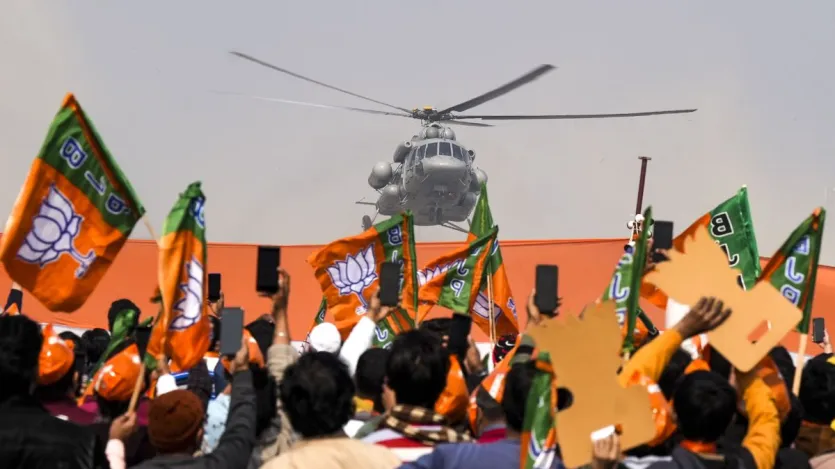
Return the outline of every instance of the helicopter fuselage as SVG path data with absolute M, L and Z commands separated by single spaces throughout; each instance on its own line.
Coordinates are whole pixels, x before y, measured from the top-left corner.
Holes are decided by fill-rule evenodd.
M 461 145 L 454 139 L 454 134 L 442 129 L 430 138 L 416 138 L 400 144 L 394 154 L 394 164 L 382 162 L 375 165 L 369 178 L 369 184 L 379 191 L 380 195 L 375 205 L 381 215 L 391 216 L 405 210 L 412 210 L 415 225 L 437 225 L 449 222 L 464 222 L 471 213 L 477 201 L 482 181 L 486 183 L 486 174 L 473 166 L 474 153 Z

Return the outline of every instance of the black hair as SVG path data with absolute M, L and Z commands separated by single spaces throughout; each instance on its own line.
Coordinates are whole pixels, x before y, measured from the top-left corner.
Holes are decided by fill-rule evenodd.
M 110 335 L 105 329 L 97 328 L 83 332 L 81 337 L 81 341 L 85 352 L 88 368 L 94 366 L 102 357 L 110 341 Z
M 256 436 L 260 436 L 262 432 L 270 428 L 276 414 L 277 387 L 275 381 L 271 376 L 266 368 L 261 368 L 254 364 L 250 364 L 250 368 L 252 375 L 256 398 Z
M 74 350 L 79 350 L 81 347 L 81 337 L 71 331 L 67 330 L 58 334 L 58 337 L 63 340 L 73 342 Z
M 683 437 L 689 440 L 707 443 L 714 443 L 719 439 L 729 426 L 736 412 L 737 400 L 736 392 L 727 380 L 714 372 L 698 370 L 683 377 L 674 394 L 673 404 L 678 420 L 678 430 Z
M 507 374 L 505 380 L 505 388 L 501 404 L 504 414 L 507 427 L 514 431 L 521 432 L 523 426 L 528 396 L 530 392 L 533 380 L 537 372 L 535 361 L 528 361 L 513 365 Z
M 326 352 L 310 352 L 300 356 L 297 361 L 286 369 L 282 381 L 279 386 L 280 399 L 294 430 L 306 438 L 322 437 L 337 434 L 352 417 L 355 409 L 353 400 L 355 388 L 348 369 L 337 355 Z
M 791 383 L 793 383 L 796 370 L 793 360 L 789 351 L 784 346 L 776 346 L 769 351 L 769 355 L 773 360 L 785 382 L 788 383 L 788 390 L 791 391 Z
M 804 420 L 814 423 L 828 426 L 835 418 L 835 366 L 830 362 L 835 356 L 831 353 L 825 353 L 817 356 L 807 362 L 803 368 L 799 395 L 799 399 L 805 411 Z
M 667 401 L 671 400 L 676 388 L 683 377 L 686 369 L 692 362 L 692 356 L 688 353 L 679 347 L 674 353 L 662 372 L 657 383 L 662 393 Z
M 129 333 L 137 328 L 141 311 L 137 305 L 128 299 L 120 299 L 113 302 L 110 307 L 107 314 L 108 322 L 108 329 L 112 334 L 115 321 L 120 312 L 133 309 L 136 313 L 134 320 L 130 327 Z
M 443 339 L 443 335 L 449 337 L 452 324 L 452 318 L 435 318 L 433 319 L 424 321 L 419 325 L 419 330 L 435 334 L 439 339 Z
M 383 412 L 382 398 L 383 386 L 385 375 L 386 365 L 390 354 L 389 350 L 381 348 L 372 348 L 365 351 L 358 360 L 354 379 L 356 387 L 356 392 L 359 397 L 372 400 L 374 403 L 374 410 L 378 412 Z
M 408 405 L 432 409 L 445 388 L 450 365 L 449 356 L 437 335 L 423 330 L 411 330 L 397 336 L 392 344 L 388 361 L 386 367 L 386 378 L 388 387 L 394 391 L 398 404 Z
M 264 357 L 268 357 L 268 350 L 273 341 L 274 333 L 275 335 L 275 324 L 271 321 L 264 318 L 259 318 L 245 326 L 257 343 L 261 352 Z
M 77 367 L 76 363 L 79 358 L 78 355 L 74 355 L 74 360 L 72 365 L 67 372 L 60 379 L 53 383 L 48 385 L 38 385 L 35 391 L 35 395 L 38 400 L 42 402 L 51 402 L 60 401 L 77 394 L 79 390 L 77 384 L 76 377 Z
M 506 420 L 502 404 L 496 401 L 483 386 L 478 386 L 476 393 L 476 403 L 482 415 L 483 419 L 487 422 L 497 422 Z
M 219 318 L 213 315 L 209 315 L 209 320 L 211 324 L 210 333 L 210 340 L 209 351 L 217 351 L 218 349 L 220 336 L 221 322 Z
M 24 315 L 2 315 L 0 319 L 0 384 L 0 401 L 4 401 L 10 397 L 29 394 L 32 386 L 36 381 L 38 370 L 38 361 L 43 339 L 39 325 Z

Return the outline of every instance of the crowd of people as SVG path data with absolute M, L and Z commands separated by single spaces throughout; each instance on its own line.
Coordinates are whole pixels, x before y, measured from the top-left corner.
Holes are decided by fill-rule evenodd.
M 242 347 L 234 357 L 220 357 L 210 369 L 205 360 L 188 372 L 188 382 L 178 384 L 163 358 L 152 371 L 141 366 L 145 343 L 139 323 L 134 323 L 128 339 L 108 351 L 109 331 L 92 330 L 79 337 L 69 332 L 58 335 L 21 314 L 0 316 L 0 468 L 137 468 L 280 469 L 289 468 L 448 469 L 517 468 L 526 449 L 521 444 L 528 398 L 536 372 L 536 343 L 527 335 L 501 337 L 488 359 L 507 366 L 499 399 L 483 383 L 489 372 L 470 335 L 471 319 L 464 315 L 426 321 L 417 328 L 400 334 L 389 348 L 372 348 L 376 325 L 390 313 L 376 297 L 344 342 L 335 326 L 325 322 L 312 330 L 303 353 L 291 345 L 288 317 L 290 278 L 282 269 L 272 311 L 247 325 Z M 770 351 L 780 379 L 772 379 L 757 368 L 745 373 L 733 369 L 715 349 L 708 353 L 701 367 L 681 343 L 719 326 L 732 312 L 715 299 L 703 299 L 673 328 L 642 342 L 618 374 L 624 386 L 637 372 L 656 383 L 672 410 L 674 428 L 647 444 L 623 451 L 617 432 L 590 442 L 593 468 L 662 468 L 835 469 L 835 360 L 830 347 L 805 363 L 799 395 L 793 395 L 789 386 L 796 371 L 789 353 L 781 346 Z M 527 328 L 540 324 L 544 316 L 528 301 Z M 215 320 L 211 350 L 217 352 L 219 322 Z M 549 467 L 563 468 L 558 447 Z M 110 316 L 113 329 L 113 313 L 124 309 L 125 303 L 115 302 Z M 558 411 L 569 404 L 559 398 Z

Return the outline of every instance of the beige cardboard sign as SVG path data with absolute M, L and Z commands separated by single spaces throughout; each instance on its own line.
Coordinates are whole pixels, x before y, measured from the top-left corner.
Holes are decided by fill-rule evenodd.
M 726 253 L 711 238 L 706 228 L 702 227 L 695 232 L 693 237 L 685 239 L 683 252 L 672 250 L 668 252 L 669 260 L 656 265 L 654 270 L 644 275 L 644 281 L 655 286 L 680 303 L 694 307 L 701 297 L 714 297 L 723 301 L 724 305 L 732 310 L 732 314 L 720 327 L 708 333 L 709 343 L 728 359 L 736 368 L 744 372 L 751 370 L 775 346 L 792 330 L 802 317 L 801 311 L 768 282 L 759 282 L 749 291 L 742 290 L 737 283 L 739 272 L 728 265 Z M 770 328 L 754 343 L 748 338 L 754 331 L 765 329 L 763 323 L 770 323 Z
M 527 332 L 535 341 L 537 349 L 549 352 L 559 387 L 571 391 L 573 399 L 571 406 L 559 412 L 557 419 L 557 435 L 565 465 L 572 468 L 588 464 L 592 461 L 592 433 L 616 424 L 622 429 L 621 448 L 626 450 L 651 441 L 656 433 L 648 391 L 643 386 L 622 387 L 617 380 L 617 373 L 621 363 L 620 354 L 622 340 L 613 300 L 598 304 L 589 305 L 584 311 L 582 319 L 569 314 L 556 318 L 545 320 Z

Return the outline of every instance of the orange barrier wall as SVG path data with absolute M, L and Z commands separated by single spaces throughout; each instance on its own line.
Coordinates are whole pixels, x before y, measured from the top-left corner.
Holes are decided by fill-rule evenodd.
M 603 292 L 623 251 L 624 239 L 502 241 L 502 252 L 521 320 L 524 324 L 524 306 L 533 285 L 536 264 L 556 264 L 560 266 L 560 294 L 563 298 L 563 311 L 578 312 L 583 305 L 596 299 Z M 141 308 L 143 318 L 156 314 L 155 306 L 149 301 L 157 281 L 157 248 L 154 242 L 138 240 L 128 242 L 95 292 L 84 307 L 72 314 L 49 312 L 27 293 L 24 299 L 24 312 L 35 320 L 82 328 L 106 327 L 106 315 L 111 302 L 119 298 L 129 298 Z M 256 245 L 224 244 L 214 243 L 209 246 L 208 262 L 209 272 L 221 272 L 226 305 L 243 307 L 249 321 L 270 309 L 269 301 L 258 297 L 255 291 Z M 321 291 L 305 258 L 321 246 L 283 246 L 281 256 L 282 264 L 292 276 L 292 292 L 290 301 L 292 340 L 303 340 L 321 300 Z M 825 316 L 830 329 L 835 325 L 835 267 L 820 267 L 818 274 L 813 316 Z M 420 243 L 417 250 L 418 264 L 422 265 L 460 245 L 455 243 Z M 644 305 L 645 310 L 656 324 L 663 328 L 663 312 L 649 305 Z M 0 292 L 11 283 L 5 270 L 0 270 Z M 784 342 L 788 347 L 796 348 L 796 337 L 792 335 Z M 436 308 L 429 317 L 444 315 L 444 309 Z M 474 337 L 479 341 L 487 340 L 479 331 Z

